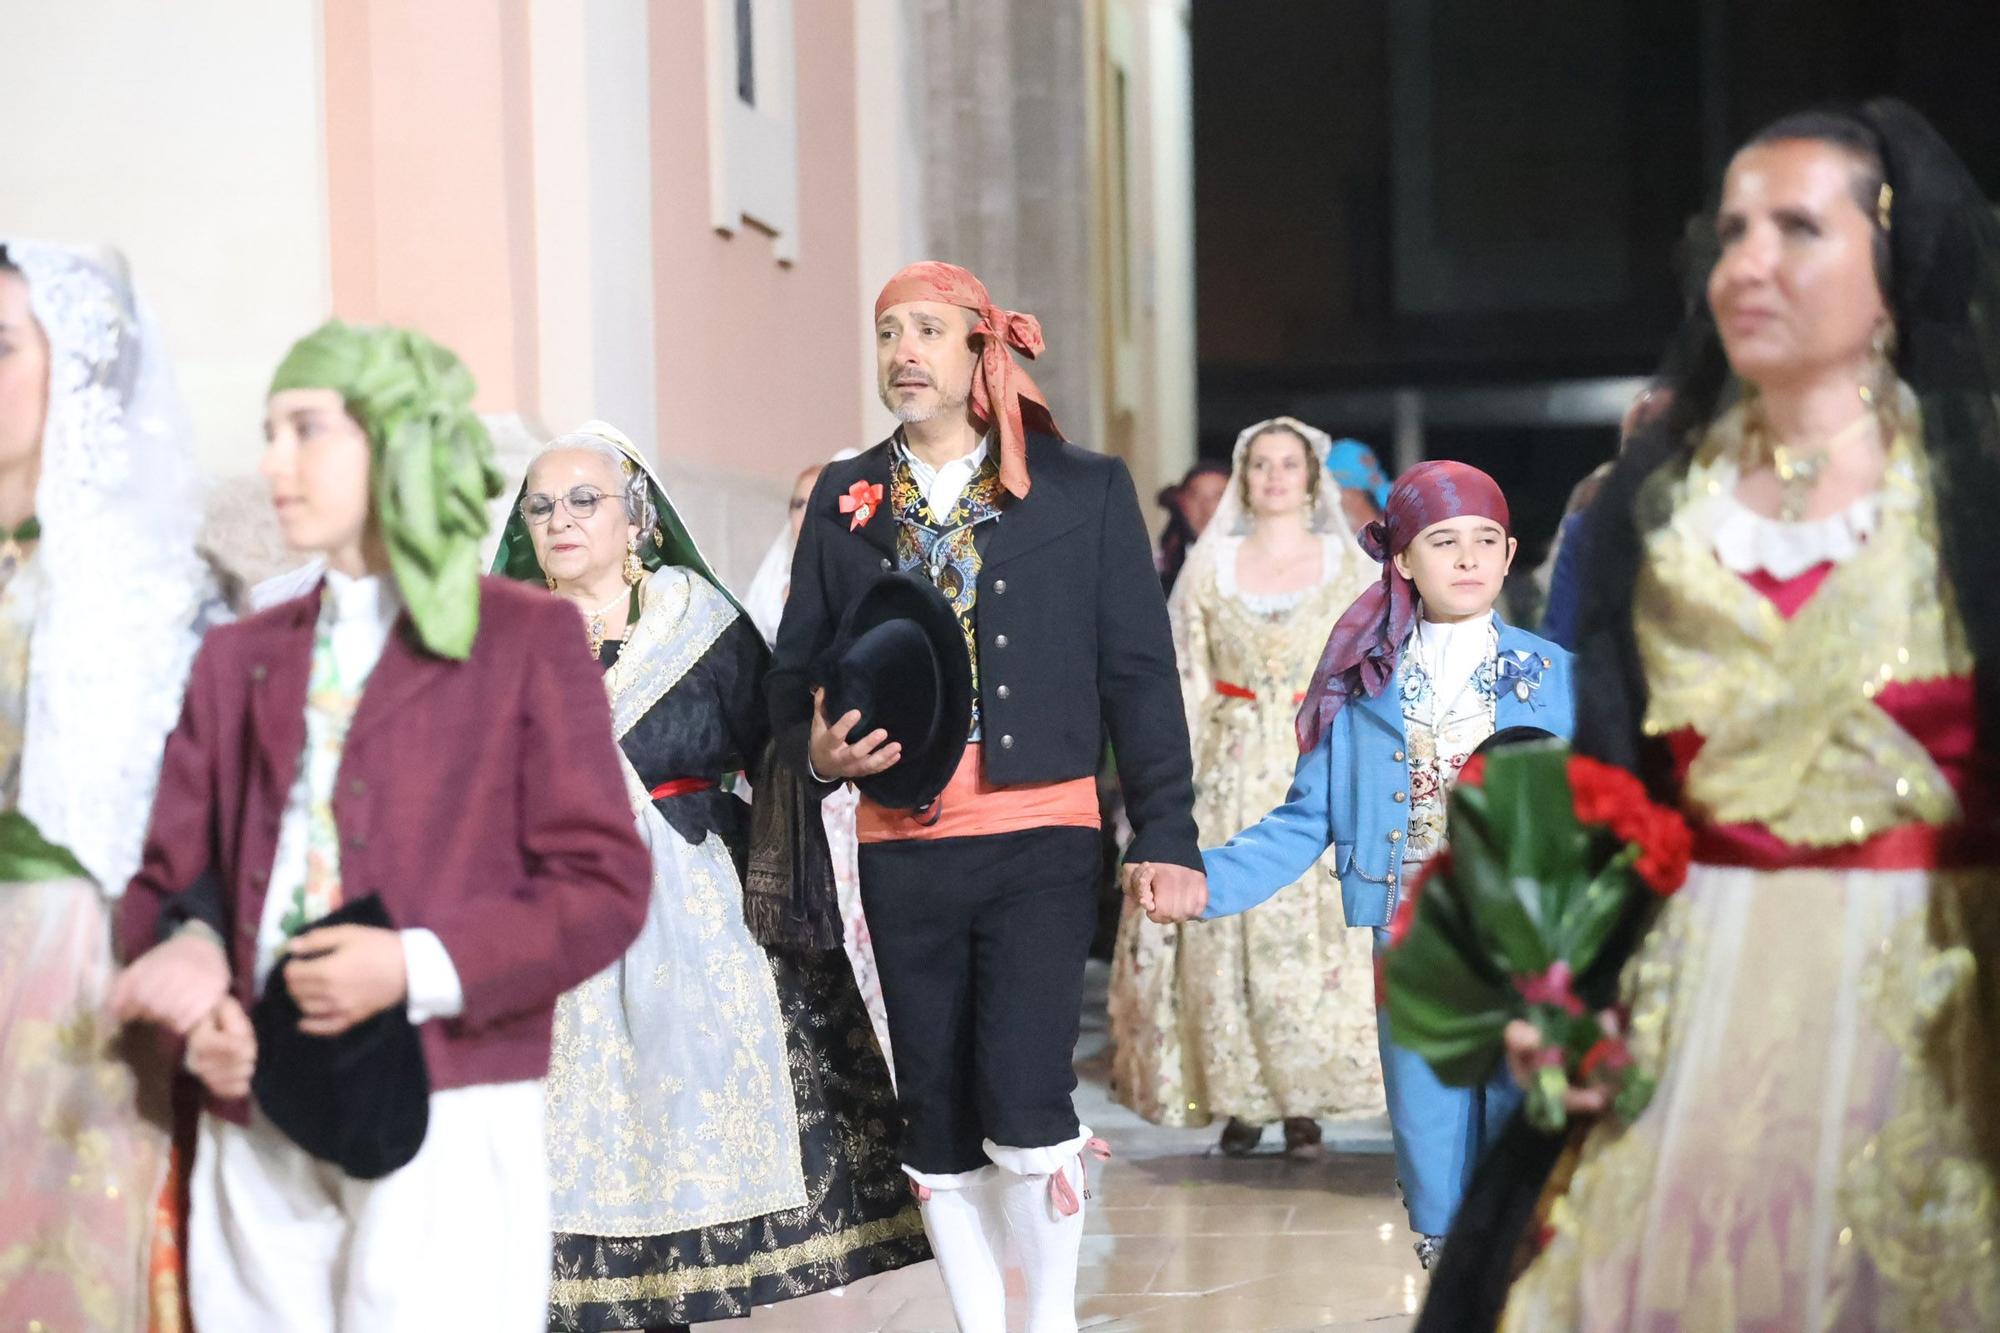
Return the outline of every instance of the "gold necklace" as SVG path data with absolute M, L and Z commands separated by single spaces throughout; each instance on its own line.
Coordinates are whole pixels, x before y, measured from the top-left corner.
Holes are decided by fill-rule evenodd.
M 1771 441 L 1765 426 L 1758 420 L 1752 429 L 1752 463 L 1769 462 L 1781 487 L 1779 518 L 1786 522 L 1802 522 L 1809 511 L 1813 491 L 1826 470 L 1834 450 L 1877 420 L 1871 412 L 1864 414 L 1817 446 L 1803 450 Z
M 1806 453 L 1797 453 L 1785 446 L 1773 444 L 1771 448 L 1771 462 L 1782 489 L 1779 509 L 1781 520 L 1788 522 L 1800 522 L 1808 511 L 1812 492 L 1828 460 L 1826 446 Z
M 599 655 L 606 636 L 605 614 L 629 597 L 630 589 L 623 591 L 598 609 L 585 613 L 590 652 L 593 658 Z

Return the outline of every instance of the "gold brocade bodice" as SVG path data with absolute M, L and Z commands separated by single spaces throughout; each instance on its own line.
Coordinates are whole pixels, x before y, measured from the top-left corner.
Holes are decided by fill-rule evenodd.
M 1327 551 L 1323 579 L 1298 593 L 1272 597 L 1243 594 L 1235 585 L 1233 564 L 1238 544 L 1231 542 L 1199 550 L 1184 572 L 1173 601 L 1177 648 L 1198 770 L 1212 747 L 1238 745 L 1253 735 L 1272 738 L 1287 776 L 1297 755 L 1292 721 L 1332 625 L 1378 572 L 1356 546 L 1340 543 Z M 1239 734 L 1231 741 L 1210 733 L 1218 727 Z M 1254 698 L 1245 700 L 1233 691 L 1248 691 Z M 1233 688 L 1219 693 L 1218 684 Z
M 1953 823 L 1959 816 L 1958 800 L 1932 756 L 1876 702 L 1883 687 L 1969 674 L 1973 660 L 1940 559 L 1933 495 L 1912 407 L 1889 451 L 1875 531 L 1856 553 L 1833 568 L 1811 598 L 1788 620 L 1765 595 L 1720 563 L 1712 541 L 1720 509 L 1729 502 L 1743 422 L 1740 406 L 1717 423 L 1683 477 L 1657 476 L 1641 498 L 1641 511 L 1667 509 L 1669 518 L 1649 535 L 1635 593 L 1634 621 L 1649 693 L 1645 728 L 1652 736 L 1690 728 L 1704 739 L 1684 781 L 1683 800 L 1693 814 L 1710 822 L 1759 825 L 1795 847 L 1855 845 L 1895 825 Z
M 1309 684 L 1317 653 L 1334 621 L 1353 596 L 1323 583 L 1308 590 L 1283 611 L 1261 611 L 1238 596 L 1217 595 L 1204 600 L 1202 612 L 1208 619 L 1209 672 L 1214 680 L 1230 683 L 1253 692 L 1258 703 L 1269 703 L 1288 714 L 1296 709 L 1295 697 Z

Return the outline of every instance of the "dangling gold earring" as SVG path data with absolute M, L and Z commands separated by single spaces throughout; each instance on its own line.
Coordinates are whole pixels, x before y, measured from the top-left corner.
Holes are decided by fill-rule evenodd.
M 623 567 L 623 579 L 629 586 L 637 586 L 646 575 L 638 555 L 638 538 L 636 534 L 628 537 L 628 548 Z
M 1886 360 L 1887 340 L 1882 326 L 1878 324 L 1871 338 L 1868 375 L 1857 386 L 1858 396 L 1865 405 L 1879 408 L 1881 396 L 1878 387 L 1882 381 L 1882 368 Z
M 1870 355 L 1871 367 L 1869 379 L 1857 386 L 1857 392 L 1862 402 L 1873 409 L 1880 419 L 1885 442 L 1893 439 L 1898 430 L 1899 382 L 1893 359 L 1896 347 L 1894 323 L 1885 322 L 1878 326 L 1871 341 Z
M 553 592 L 557 587 L 557 580 L 552 576 L 545 574 L 545 583 L 548 589 Z

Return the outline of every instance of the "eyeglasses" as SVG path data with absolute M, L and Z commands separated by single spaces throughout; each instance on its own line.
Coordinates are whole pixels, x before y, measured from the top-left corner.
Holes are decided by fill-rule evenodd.
M 531 525 L 542 525 L 550 521 L 559 501 L 573 519 L 584 522 L 592 517 L 596 509 L 607 497 L 602 491 L 592 486 L 578 486 L 559 496 L 536 492 L 523 495 L 518 507 L 522 518 Z

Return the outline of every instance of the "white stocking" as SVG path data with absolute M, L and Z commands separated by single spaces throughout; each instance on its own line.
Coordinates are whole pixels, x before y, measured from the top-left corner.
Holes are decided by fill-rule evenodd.
M 1002 1268 L 1006 1231 L 998 1197 L 1001 1173 L 991 1166 L 949 1176 L 904 1169 L 918 1187 L 922 1218 L 960 1333 L 1005 1333 L 1005 1290 Z
M 1008 1230 L 1024 1274 L 1028 1304 L 1027 1333 L 1076 1333 L 1076 1282 L 1087 1186 L 1083 1152 L 1101 1149 L 1085 1127 L 1074 1141 L 1048 1148 L 1018 1149 L 986 1144 L 987 1153 L 1001 1166 L 1001 1203 Z

